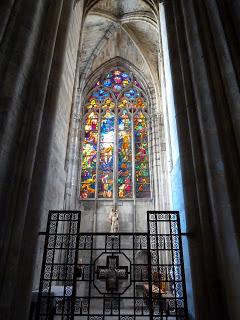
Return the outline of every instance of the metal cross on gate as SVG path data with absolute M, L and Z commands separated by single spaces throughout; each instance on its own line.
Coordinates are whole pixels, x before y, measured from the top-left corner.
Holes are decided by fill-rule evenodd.
M 128 267 L 126 266 L 119 267 L 119 257 L 117 256 L 107 256 L 107 266 L 103 267 L 99 266 L 97 268 L 97 278 L 106 280 L 106 290 L 109 291 L 118 291 L 118 280 L 123 280 L 128 279 Z

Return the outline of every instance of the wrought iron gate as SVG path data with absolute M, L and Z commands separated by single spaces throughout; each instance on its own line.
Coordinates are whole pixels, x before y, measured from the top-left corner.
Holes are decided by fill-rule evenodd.
M 37 314 L 36 320 L 51 319 L 58 320 L 62 319 L 101 320 L 115 320 L 176 319 L 187 320 L 186 296 L 182 252 L 178 212 L 148 212 L 148 233 L 79 233 L 81 212 L 62 212 L 50 211 L 45 242 L 45 246 L 40 284 Z

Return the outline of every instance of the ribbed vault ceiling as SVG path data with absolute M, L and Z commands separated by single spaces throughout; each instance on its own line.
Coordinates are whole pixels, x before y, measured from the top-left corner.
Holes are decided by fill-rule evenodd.
M 100 66 L 111 59 L 116 57 L 120 57 L 128 61 L 137 67 L 147 78 L 156 83 L 158 78 L 158 54 L 159 42 L 157 5 L 157 1 L 149 0 L 89 0 L 85 2 L 85 17 L 83 29 L 82 43 L 80 52 L 81 52 L 80 76 L 83 80 L 90 76 L 93 71 Z

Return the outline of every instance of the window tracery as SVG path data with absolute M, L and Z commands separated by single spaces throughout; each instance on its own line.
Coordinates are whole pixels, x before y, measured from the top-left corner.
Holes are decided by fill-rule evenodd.
M 142 87 L 132 74 L 127 72 L 120 68 L 116 67 L 109 72 L 103 75 L 95 84 L 87 97 L 84 109 L 83 143 L 82 148 L 80 199 L 111 198 L 117 197 L 123 199 L 134 198 L 145 198 L 150 197 L 149 149 L 148 140 L 148 112 L 145 95 Z

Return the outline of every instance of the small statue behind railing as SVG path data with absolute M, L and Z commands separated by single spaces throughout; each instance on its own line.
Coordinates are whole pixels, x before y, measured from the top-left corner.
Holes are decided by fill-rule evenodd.
M 119 230 L 119 225 L 118 214 L 118 210 L 115 210 L 112 208 L 108 218 L 108 220 L 110 224 L 110 232 L 113 233 L 117 233 Z

